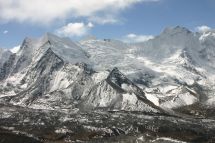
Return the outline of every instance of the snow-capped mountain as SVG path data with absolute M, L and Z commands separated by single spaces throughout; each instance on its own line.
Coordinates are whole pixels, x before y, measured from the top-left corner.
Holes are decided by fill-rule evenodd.
M 176 108 L 182 106 L 191 105 L 198 102 L 207 102 L 206 100 L 214 96 L 214 65 L 213 54 L 215 41 L 213 40 L 214 36 L 212 32 L 206 33 L 194 33 L 187 29 L 186 28 L 177 26 L 173 28 L 166 28 L 161 34 L 146 42 L 129 45 L 121 42 L 117 42 L 114 40 L 89 40 L 82 43 L 83 47 L 91 54 L 90 59 L 96 63 L 95 67 L 99 70 L 99 66 L 109 68 L 117 67 L 139 86 L 143 88 L 146 93 L 147 98 L 155 104 L 164 108 Z M 201 87 L 205 90 L 200 93 L 198 88 L 195 88 L 196 86 Z M 119 47 L 121 48 L 114 48 Z
M 118 40 L 108 39 L 99 40 L 95 38 L 88 38 L 79 42 L 74 42 L 67 38 L 61 38 L 52 34 L 48 33 L 37 39 L 25 38 L 19 49 L 15 50 L 0 49 L 0 136 L 3 135 L 2 142 L 39 142 L 113 142 L 157 142 L 155 143 L 168 142 L 172 143 L 179 142 L 214 142 L 215 126 L 214 108 L 215 104 L 215 31 L 210 31 L 203 33 L 194 33 L 183 27 L 167 28 L 159 35 L 152 39 L 142 43 L 128 44 Z
M 35 108 L 70 108 L 87 109 L 102 108 L 110 110 L 118 110 L 147 111 L 152 110 L 155 112 L 165 109 L 173 109 L 198 103 L 213 105 L 214 93 L 215 50 L 215 37 L 213 32 L 202 33 L 194 33 L 183 27 L 178 26 L 174 28 L 166 28 L 161 34 L 150 40 L 143 43 L 131 44 L 127 44 L 117 40 L 108 39 L 98 40 L 94 38 L 83 40 L 79 43 L 73 42 L 67 38 L 61 38 L 49 33 L 38 39 L 25 38 L 17 53 L 13 53 L 5 50 L 0 51 L 1 64 L 0 68 L 1 92 L 1 99 L 10 103 Z
M 87 105 L 89 109 L 89 106 L 100 108 L 107 108 L 111 110 L 122 110 L 137 111 L 160 112 L 161 110 L 146 98 L 144 92 L 124 75 L 116 68 L 114 68 L 110 73 L 107 78 L 98 83 L 93 87 L 91 89 L 81 106 Z
M 64 38 L 60 38 L 51 34 L 47 34 L 39 39 L 34 39 L 26 38 L 17 53 L 12 55 L 4 64 L 2 70 L 7 72 L 2 72 L 2 81 L 1 79 L 2 94 L 8 102 L 16 105 L 27 106 L 33 108 L 44 108 L 53 109 L 58 108 L 62 109 L 66 108 L 69 109 L 78 108 L 84 110 L 90 107 L 95 108 L 103 107 L 102 108 L 122 110 L 138 110 L 146 111 L 153 110 L 158 113 L 160 109 L 157 107 L 144 96 L 144 92 L 116 69 L 116 68 L 105 77 L 107 79 L 98 78 L 99 81 L 94 80 L 95 76 L 99 76 L 99 74 L 103 74 L 104 71 L 97 71 L 94 68 L 94 61 L 89 58 L 92 55 L 70 40 Z M 119 81 L 123 80 L 127 86 L 131 86 L 132 91 L 126 91 L 117 83 L 113 83 L 113 72 L 118 72 L 117 79 Z M 111 49 L 117 49 L 117 47 L 110 46 Z M 112 70 L 112 66 L 105 70 Z

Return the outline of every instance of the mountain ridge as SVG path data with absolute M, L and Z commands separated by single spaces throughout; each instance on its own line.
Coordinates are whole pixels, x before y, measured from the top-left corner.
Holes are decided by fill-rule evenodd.
M 143 43 L 137 43 L 129 44 L 121 41 L 110 39 L 104 39 L 102 40 L 91 38 L 77 42 L 48 33 L 37 39 L 26 38 L 18 51 L 13 53 L 9 50 L 0 50 L 0 64 L 0 131 L 1 141 L 22 142 L 66 142 L 151 142 L 155 143 L 168 142 L 172 143 L 179 142 L 187 143 L 190 142 L 214 142 L 215 126 L 215 116 L 214 112 L 215 102 L 215 53 L 215 39 L 213 33 L 194 33 L 183 27 L 167 28 L 161 34 L 150 40 Z
M 209 37 L 209 41 L 206 45 L 202 40 L 201 36 L 205 34 L 197 35 L 185 28 L 177 26 L 178 27 L 165 29 L 161 34 L 150 40 L 142 44 L 127 44 L 119 41 L 109 40 L 101 40 L 89 39 L 77 44 L 65 38 L 61 38 L 49 33 L 47 33 L 39 39 L 34 39 L 26 38 L 17 53 L 14 53 L 14 62 L 9 62 L 12 64 L 5 64 L 1 71 L 2 82 L 1 86 L 1 90 L 11 89 L 11 92 L 4 92 L 3 96 L 19 95 L 24 93 L 21 91 L 28 90 L 23 98 L 27 98 L 29 93 L 33 95 L 35 94 L 27 89 L 32 85 L 42 93 L 40 93 L 44 103 L 47 102 L 43 98 L 52 94 L 61 94 L 70 100 L 74 98 L 78 105 L 85 97 L 89 92 L 90 88 L 94 87 L 100 88 L 106 92 L 111 92 L 107 90 L 113 90 L 120 89 L 115 94 L 129 93 L 120 97 L 118 103 L 126 96 L 133 93 L 138 97 L 137 101 L 144 100 L 151 102 L 164 109 L 170 108 L 176 108 L 193 104 L 199 102 L 199 96 L 195 96 L 188 90 L 180 90 L 181 84 L 187 88 L 191 88 L 194 92 L 198 93 L 197 89 L 191 86 L 195 82 L 201 87 L 205 87 L 209 88 L 215 86 L 214 82 L 207 77 L 213 74 L 213 61 L 210 60 L 211 63 L 207 63 L 200 53 L 208 54 L 212 59 L 213 55 L 209 54 L 202 49 L 213 48 L 213 41 L 210 35 L 205 37 L 205 42 Z M 214 92 L 210 92 L 206 99 L 210 99 L 210 103 Z M 68 72 L 63 71 L 64 67 L 68 67 Z M 103 82 L 104 90 L 99 86 Z M 125 82 L 124 86 L 123 88 L 120 82 Z M 107 88 L 106 84 L 112 86 L 112 88 Z M 93 92 L 96 96 L 97 89 Z M 5 75 L 3 71 L 8 71 Z M 98 91 L 101 95 L 104 93 Z M 78 66 L 82 65 L 83 69 Z M 207 104 L 206 100 L 203 104 Z

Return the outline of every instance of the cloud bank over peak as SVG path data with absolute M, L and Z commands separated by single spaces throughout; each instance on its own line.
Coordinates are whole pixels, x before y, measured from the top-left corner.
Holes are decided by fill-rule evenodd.
M 110 22 L 111 23 L 115 22 L 117 18 L 116 15 L 127 8 L 135 4 L 143 2 L 155 2 L 159 0 L 35 0 L 0 0 L 0 21 L 9 22 L 9 21 L 24 22 L 28 22 L 40 24 L 47 24 L 55 21 L 60 19 L 61 20 L 72 18 L 82 17 L 93 20 L 98 23 L 106 23 Z
M 212 30 L 212 28 L 208 26 L 204 25 L 196 27 L 196 31 L 200 32 L 201 33 L 207 32 L 211 30 Z
M 82 22 L 78 23 L 79 22 L 75 23 L 68 23 L 67 25 L 60 28 L 56 30 L 56 34 L 61 35 L 59 36 L 72 37 L 76 36 L 79 37 L 86 35 L 89 31 L 90 29 L 94 27 L 94 25 L 90 22 L 87 24 L 86 24 Z

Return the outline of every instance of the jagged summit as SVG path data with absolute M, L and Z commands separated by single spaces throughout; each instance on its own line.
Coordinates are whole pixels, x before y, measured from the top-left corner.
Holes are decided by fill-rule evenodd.
M 88 56 L 87 58 L 87 53 L 80 47 L 69 39 L 67 38 L 62 38 L 50 33 L 45 33 L 41 38 L 31 41 L 33 40 L 25 39 L 21 47 L 26 47 L 26 45 L 32 50 L 28 52 L 30 53 L 28 54 L 32 53 L 34 58 L 40 57 L 41 53 L 43 53 L 50 48 L 53 52 L 67 62 L 72 63 L 84 62 L 89 63 Z M 28 44 L 29 43 L 31 44 Z
M 26 48 L 34 49 L 33 48 L 34 44 L 38 41 L 37 40 L 33 38 L 27 37 L 23 40 L 23 41 L 20 47 L 20 51 L 21 51 Z
M 197 60 L 198 54 L 197 52 L 201 50 L 202 48 L 201 43 L 200 45 L 199 37 L 195 35 L 196 34 L 183 27 L 177 26 L 178 27 L 170 28 L 166 28 L 161 34 L 157 36 L 153 39 L 144 43 L 140 44 L 139 45 L 137 49 L 136 53 L 141 55 L 142 54 L 155 62 L 158 62 L 168 60 L 171 56 L 175 56 L 185 51 L 191 55 L 191 57 Z
M 110 110 L 125 110 L 136 111 L 155 112 L 159 112 L 159 113 L 163 112 L 160 108 L 155 105 L 145 97 L 145 93 L 135 84 L 130 80 L 122 73 L 117 69 L 119 68 L 114 68 L 109 74 L 106 79 L 105 79 L 93 86 L 89 93 L 87 94 L 85 100 L 81 103 L 81 107 L 82 105 L 88 109 L 93 109 L 102 108 Z
M 126 78 L 125 75 L 124 75 L 119 71 L 117 67 L 114 67 L 112 71 L 110 73 L 107 78 L 107 80 L 111 81 L 111 82 L 116 84 L 117 86 L 121 87 L 123 82 L 125 82 Z
M 107 78 L 108 79 L 106 79 L 108 83 L 109 83 L 113 86 L 115 86 L 119 89 L 120 89 L 125 92 L 132 93 L 132 92 L 136 94 L 136 95 L 141 97 L 145 99 L 146 99 L 145 94 L 143 91 L 130 80 L 122 73 L 120 72 L 118 68 L 115 67 L 110 73 Z
M 182 33 L 184 34 L 188 34 L 192 33 L 190 30 L 185 27 L 179 26 L 175 26 L 177 27 L 169 27 L 165 28 L 163 32 L 160 34 L 169 34 L 170 35 Z

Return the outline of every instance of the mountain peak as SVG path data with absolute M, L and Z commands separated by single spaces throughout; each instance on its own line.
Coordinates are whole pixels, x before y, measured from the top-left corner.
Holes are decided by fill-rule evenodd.
M 164 34 L 171 34 L 184 33 L 189 34 L 187 33 L 192 33 L 190 30 L 184 27 L 180 26 L 175 26 L 177 27 L 169 27 L 165 28 L 163 32 L 161 33 Z
M 67 38 L 58 37 L 58 36 L 51 33 L 46 33 L 40 38 L 39 45 L 41 45 L 40 48 L 42 47 L 44 50 L 44 46 L 46 48 L 51 48 L 54 53 L 60 57 L 66 61 L 64 62 L 75 63 L 81 62 L 88 63 L 88 58 L 86 52 L 79 46 L 74 42 L 71 39 Z
M 121 73 L 117 67 L 114 67 L 113 70 L 112 70 L 107 78 L 108 80 L 119 86 L 121 86 L 122 82 L 124 81 L 126 77 Z
M 144 99 L 146 99 L 145 94 L 139 87 L 130 80 L 122 73 L 120 72 L 118 68 L 115 67 L 110 73 L 108 77 L 107 76 L 107 81 L 108 83 L 116 88 L 117 86 L 117 88 L 122 90 L 122 91 L 131 93 L 132 92 L 138 96 Z
M 57 41 L 61 38 L 51 33 L 48 32 L 44 34 L 41 38 L 44 43 L 48 42 L 49 40 L 49 42 L 57 40 Z

